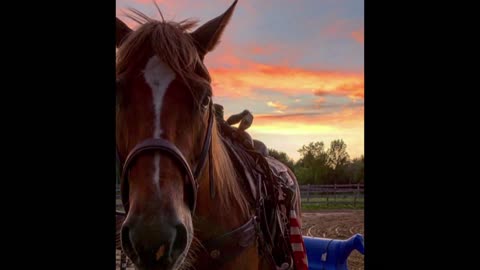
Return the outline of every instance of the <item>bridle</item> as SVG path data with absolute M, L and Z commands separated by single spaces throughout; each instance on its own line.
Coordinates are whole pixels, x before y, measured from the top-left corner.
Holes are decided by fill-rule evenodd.
M 121 195 L 122 203 L 126 212 L 128 213 L 129 207 L 129 182 L 128 177 L 129 171 L 138 157 L 146 153 L 157 152 L 167 155 L 173 159 L 177 164 L 182 173 L 185 174 L 185 184 L 189 187 L 190 191 L 188 196 L 189 202 L 189 207 L 193 215 L 195 211 L 197 197 L 197 193 L 199 186 L 199 177 L 202 172 L 208 157 L 209 161 L 210 194 L 212 198 L 215 196 L 213 177 L 212 154 L 212 139 L 213 117 L 214 114 L 211 100 L 208 109 L 208 124 L 202 150 L 196 164 L 194 172 L 191 167 L 180 150 L 171 142 L 162 138 L 149 138 L 142 141 L 135 146 L 128 154 L 126 159 L 122 164 L 118 152 L 118 146 L 116 155 L 117 161 L 121 166 Z
M 210 198 L 215 198 L 215 191 L 212 159 L 212 134 L 214 111 L 211 99 L 208 108 L 208 124 L 202 150 L 197 161 L 194 171 L 181 152 L 172 142 L 162 138 L 149 138 L 138 143 L 128 154 L 125 162 L 121 163 L 118 151 L 118 147 L 116 153 L 121 171 L 121 198 L 126 214 L 128 214 L 129 206 L 129 185 L 128 174 L 136 159 L 144 153 L 159 152 L 165 154 L 174 159 L 182 173 L 185 173 L 185 185 L 189 187 L 190 193 L 185 197 L 189 197 L 189 207 L 193 216 L 195 213 L 197 194 L 199 187 L 199 178 L 204 168 L 208 157 L 209 161 Z M 256 241 L 258 233 L 260 229 L 256 214 L 242 225 L 228 232 L 209 240 L 202 244 L 209 253 L 208 265 L 217 265 L 223 263 L 230 258 L 237 255 L 247 247 L 252 245 Z M 220 250 L 229 256 L 218 256 Z
M 212 133 L 214 113 L 213 105 L 210 98 L 210 103 L 208 107 L 208 124 L 202 150 L 197 161 L 194 172 L 181 151 L 171 142 L 162 138 L 149 138 L 138 143 L 129 153 L 125 161 L 121 167 L 121 199 L 126 213 L 128 213 L 129 207 L 129 187 L 128 174 L 136 159 L 144 153 L 159 152 L 167 155 L 173 159 L 177 164 L 181 172 L 185 174 L 185 185 L 190 188 L 189 198 L 189 206 L 193 216 L 195 211 L 197 196 L 197 192 L 199 188 L 199 177 L 203 170 L 208 157 L 209 160 L 210 197 L 213 199 L 215 195 L 212 159 Z M 207 262 L 208 266 L 219 266 L 230 258 L 238 255 L 246 248 L 255 242 L 260 231 L 260 227 L 257 216 L 253 214 L 246 223 L 232 230 L 221 235 L 208 240 L 201 245 L 210 253 Z M 272 269 L 276 269 L 274 260 L 271 254 L 267 258 L 270 262 Z M 117 161 L 122 165 L 117 149 Z M 223 255 L 219 257 L 220 251 Z

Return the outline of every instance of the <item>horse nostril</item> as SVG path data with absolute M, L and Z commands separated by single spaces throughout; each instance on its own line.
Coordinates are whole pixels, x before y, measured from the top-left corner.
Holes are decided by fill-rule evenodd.
M 166 245 L 162 245 L 157 251 L 155 255 L 155 257 L 157 261 L 159 260 L 165 255 Z
M 148 226 L 143 225 L 129 226 L 125 223 L 121 230 L 121 240 L 122 248 L 127 255 L 134 263 L 147 268 L 168 268 L 177 261 L 185 250 L 187 245 L 187 231 L 185 226 L 180 224 L 175 226 L 164 225 Z
M 134 261 L 137 256 L 136 252 L 132 244 L 130 234 L 130 230 L 128 226 L 124 224 L 122 227 L 121 232 L 121 244 L 122 248 L 130 259 Z
M 180 224 L 176 226 L 175 225 L 176 232 L 176 236 L 175 241 L 173 247 L 172 254 L 173 252 L 175 257 L 176 257 L 180 255 L 185 249 L 187 244 L 187 231 L 184 225 Z

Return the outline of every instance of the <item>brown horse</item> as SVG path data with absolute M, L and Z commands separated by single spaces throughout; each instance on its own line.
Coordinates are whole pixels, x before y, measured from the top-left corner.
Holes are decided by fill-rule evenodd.
M 129 16 L 140 24 L 137 30 L 132 30 L 117 18 L 117 46 L 116 133 L 117 157 L 123 165 L 122 180 L 122 199 L 127 215 L 121 229 L 121 247 L 138 269 L 186 269 L 190 267 L 197 269 L 272 269 L 270 262 L 259 253 L 259 246 L 255 232 L 251 232 L 255 210 L 241 186 L 243 182 L 237 168 L 233 164 L 219 134 L 217 122 L 213 115 L 211 79 L 203 61 L 206 54 L 215 48 L 234 10 L 237 0 L 226 12 L 193 31 L 196 22 L 189 20 L 178 22 L 156 21 L 133 9 Z M 240 251 L 223 254 L 221 249 L 210 253 L 205 252 L 205 241 L 233 231 L 228 237 L 240 235 L 245 243 Z M 213 264 L 211 258 L 224 257 L 222 264 Z M 297 202 L 296 209 L 300 213 Z

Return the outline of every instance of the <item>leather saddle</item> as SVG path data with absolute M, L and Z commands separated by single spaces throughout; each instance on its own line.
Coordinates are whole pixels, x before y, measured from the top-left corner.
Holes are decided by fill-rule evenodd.
M 265 252 L 272 254 L 276 265 L 280 265 L 286 262 L 291 265 L 291 260 L 293 252 L 289 241 L 290 225 L 289 213 L 293 207 L 296 197 L 295 198 L 296 183 L 290 174 L 287 166 L 272 157 L 268 156 L 268 151 L 265 145 L 259 141 L 254 140 L 254 144 L 245 143 L 244 136 L 236 134 L 236 132 L 247 133 L 233 128 L 224 122 L 218 122 L 223 142 L 233 163 L 238 175 L 245 179 L 241 184 L 244 192 L 250 200 L 250 204 L 255 207 L 257 216 L 260 218 L 260 234 L 259 241 Z

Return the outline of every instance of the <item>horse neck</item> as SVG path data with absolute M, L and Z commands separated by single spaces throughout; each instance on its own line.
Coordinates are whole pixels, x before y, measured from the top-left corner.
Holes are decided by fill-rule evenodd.
M 244 224 L 250 217 L 250 212 L 247 200 L 246 200 L 239 184 L 241 180 L 236 174 L 235 169 L 217 130 L 217 125 L 215 122 L 212 134 L 212 142 L 213 160 L 208 160 L 202 177 L 200 180 L 200 185 L 198 194 L 196 215 L 194 219 L 194 225 L 197 237 L 201 240 L 206 240 L 230 231 Z M 215 191 L 215 196 L 212 200 L 210 196 L 210 179 L 208 171 L 208 167 L 212 161 L 214 176 L 213 180 Z
M 237 228 L 247 222 L 251 217 L 252 213 L 247 201 L 239 184 L 241 180 L 235 172 L 235 168 L 217 131 L 215 122 L 212 137 L 213 159 L 215 191 L 216 195 L 214 199 L 210 198 L 210 185 L 208 173 L 204 173 L 200 183 L 197 205 L 196 215 L 194 218 L 194 231 L 195 237 L 199 240 L 199 244 L 204 241 L 218 237 Z M 259 256 L 258 249 L 258 243 L 256 242 L 238 256 L 222 266 L 221 270 L 252 269 L 250 270 L 267 269 L 271 269 L 271 267 L 264 257 Z M 204 255 L 196 257 L 195 269 L 199 270 L 206 269 L 211 269 L 211 265 L 205 265 L 208 261 Z M 204 168 L 208 168 L 208 163 Z

